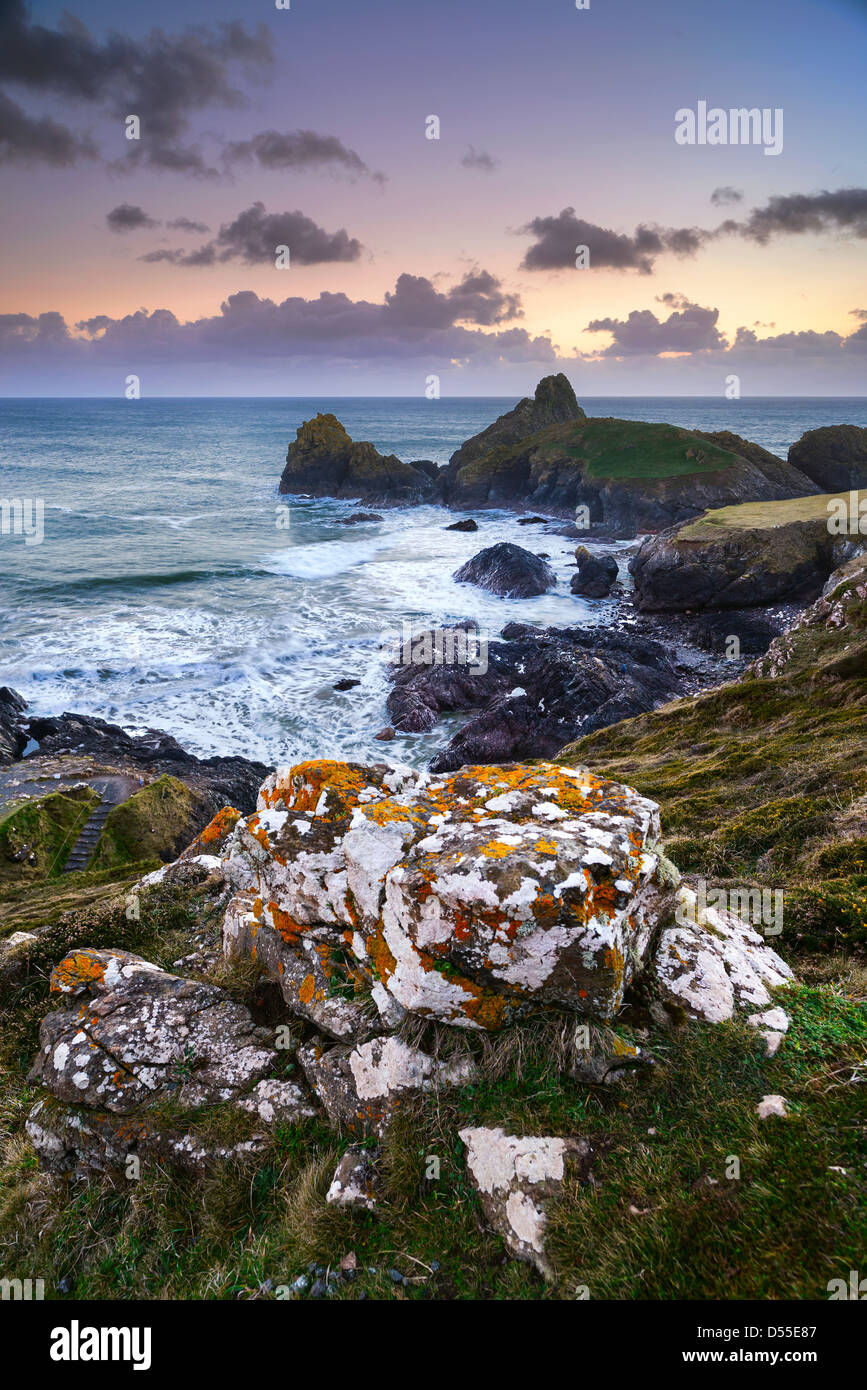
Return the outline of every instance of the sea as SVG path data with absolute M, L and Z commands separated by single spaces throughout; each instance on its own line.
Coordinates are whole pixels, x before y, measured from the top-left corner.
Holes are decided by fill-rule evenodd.
M 574 543 L 502 511 L 480 511 L 476 534 L 445 530 L 459 515 L 431 506 L 383 511 L 381 522 L 352 526 L 338 524 L 359 507 L 351 502 L 279 497 L 277 489 L 288 446 L 301 422 L 321 411 L 333 411 L 353 437 L 403 458 L 446 462 L 458 445 L 516 404 L 508 398 L 268 398 L 253 399 L 0 399 L 0 500 L 22 499 L 34 505 L 32 537 L 0 526 L 0 684 L 15 687 L 39 715 L 72 711 L 99 716 L 134 732 L 161 727 L 198 755 L 235 753 L 275 765 L 316 757 L 399 760 L 422 767 L 455 730 L 454 718 L 425 735 L 401 735 L 386 745 L 373 737 L 386 725 L 387 659 L 397 640 L 431 626 L 472 618 L 489 641 L 512 619 L 549 625 L 602 624 L 611 618 L 612 603 L 583 601 L 569 592 Z M 805 430 L 831 424 L 867 425 L 867 398 L 615 398 L 581 399 L 588 415 L 659 421 L 710 431 L 730 429 L 782 456 Z M 453 570 L 483 547 L 506 539 L 547 555 L 559 579 L 556 591 L 529 600 L 503 600 L 453 580 Z M 41 542 L 34 522 L 39 502 L 45 507 Z M 359 683 L 341 692 L 334 685 L 348 679 Z

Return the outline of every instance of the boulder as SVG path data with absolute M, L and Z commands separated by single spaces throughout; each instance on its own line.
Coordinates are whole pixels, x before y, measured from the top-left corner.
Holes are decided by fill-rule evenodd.
M 659 990 L 658 997 L 689 1017 L 715 1023 L 727 1021 L 740 1011 L 757 1016 L 751 1022 L 760 1020 L 761 1011 L 772 1006 L 771 991 L 793 979 L 792 970 L 749 924 L 725 909 L 701 905 L 692 889 L 683 884 L 679 890 L 675 921 L 663 930 L 653 958 L 652 972 Z M 776 1019 L 776 1028 L 758 1021 L 757 1025 L 782 1033 L 789 1024 L 783 1011 L 779 1010 L 783 1021 Z
M 505 598 L 525 598 L 539 595 L 556 586 L 556 575 L 549 565 L 535 555 L 512 543 L 504 542 L 484 549 L 458 569 L 453 576 L 458 583 L 470 583 Z
M 867 428 L 850 425 L 837 425 L 824 427 L 808 431 L 789 448 L 788 461 L 809 477 L 819 492 L 828 493 L 852 489 L 867 488 Z
M 454 523 L 444 528 L 449 531 L 468 532 L 475 532 L 479 529 L 476 520 L 469 518 Z
M 259 812 L 240 823 L 224 862 L 231 882 L 256 881 L 232 901 L 224 922 L 225 947 L 254 956 L 273 977 L 309 975 L 305 998 L 291 1008 L 320 1006 L 311 955 L 341 935 L 346 963 L 334 965 L 339 978 L 370 987 L 369 1026 L 391 1028 L 401 1009 L 463 1028 L 496 1029 L 531 1009 L 548 1005 L 605 1020 L 614 1016 L 670 897 L 654 847 L 658 834 L 658 807 L 628 788 L 558 765 L 466 768 L 439 778 L 399 766 L 312 762 L 277 771 L 262 787 Z M 329 1069 L 353 1050 L 328 1052 Z
M 374 1039 L 355 1048 L 337 1047 L 326 1049 L 314 1042 L 303 1044 L 298 1050 L 298 1059 L 310 1085 L 321 1101 L 332 1123 L 353 1133 L 384 1134 L 397 1109 L 408 1097 L 442 1087 L 466 1085 L 475 1077 L 475 1066 L 469 1059 L 461 1058 L 451 1061 L 439 1061 L 395 1037 Z
M 676 527 L 647 538 L 628 567 L 634 579 L 636 606 L 645 611 L 737 608 L 816 598 L 831 573 L 848 557 L 867 546 L 865 536 L 833 534 L 830 523 L 833 496 L 813 496 L 793 501 L 745 505 L 712 511 L 684 527 Z
M 608 597 L 618 575 L 618 562 L 612 555 L 590 555 L 582 546 L 576 553 L 578 557 L 578 572 L 571 580 L 571 592 L 582 597 L 599 599 Z
M 553 1279 L 553 1270 L 545 1251 L 545 1236 L 548 1219 L 546 1208 L 549 1202 L 561 1192 L 566 1178 L 572 1174 L 584 1182 L 592 1182 L 593 1147 L 587 1139 L 510 1135 L 500 1128 L 467 1127 L 458 1134 L 466 1148 L 467 1171 L 478 1194 L 484 1216 L 491 1229 L 502 1237 L 510 1254 L 535 1266 L 544 1277 Z
M 255 1027 L 249 1012 L 216 987 L 175 976 L 126 951 L 82 949 L 64 957 L 51 976 L 51 992 L 69 997 L 70 1006 L 50 1013 L 40 1026 L 40 1045 L 29 1079 L 43 1083 L 59 1100 L 125 1115 L 160 1097 L 171 1098 L 182 1110 L 233 1100 L 265 1076 L 277 1060 L 268 1032 Z
M 436 484 L 426 469 L 403 462 L 393 455 L 383 457 L 370 442 L 353 442 L 343 426 L 333 414 L 318 414 L 313 420 L 303 422 L 288 450 L 286 464 L 278 487 L 281 494 L 304 494 L 358 499 L 367 504 L 396 506 L 414 503 L 435 497 Z
M 337 524 L 347 526 L 378 522 L 384 520 L 381 514 L 370 512 L 356 512 L 347 517 L 338 519 Z

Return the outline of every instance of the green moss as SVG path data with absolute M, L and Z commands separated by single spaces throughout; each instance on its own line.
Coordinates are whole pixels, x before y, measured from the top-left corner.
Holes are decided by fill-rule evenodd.
M 142 860 L 157 858 L 167 862 L 177 856 L 195 837 L 202 824 L 203 816 L 201 805 L 194 793 L 179 779 L 164 775 L 112 810 L 108 817 L 98 846 L 90 865 L 97 869 L 113 868 Z
M 0 820 L 0 886 L 30 883 L 59 875 L 67 857 L 91 813 L 99 802 L 99 795 L 86 786 L 43 796 L 8 810 Z

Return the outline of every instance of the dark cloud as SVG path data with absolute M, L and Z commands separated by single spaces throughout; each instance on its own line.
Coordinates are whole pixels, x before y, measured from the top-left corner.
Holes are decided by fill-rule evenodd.
M 139 258 L 147 262 L 163 261 L 186 267 L 207 266 L 237 259 L 248 265 L 274 264 L 278 246 L 289 246 L 290 263 L 307 265 L 358 261 L 362 252 L 361 243 L 342 228 L 333 233 L 327 232 L 302 212 L 268 213 L 262 202 L 257 202 L 237 215 L 234 221 L 223 225 L 215 239 L 192 252 L 177 250 L 153 251 Z
M 583 245 L 589 247 L 589 268 L 637 269 L 641 274 L 651 274 L 656 257 L 668 251 L 683 257 L 692 255 L 713 235 L 696 228 L 667 229 L 640 225 L 631 237 L 576 217 L 574 208 L 566 207 L 558 216 L 536 218 L 520 230 L 536 238 L 534 244 L 528 248 L 521 264 L 524 269 L 535 270 L 574 268 L 576 263 L 576 248 Z
M 714 189 L 710 198 L 711 203 L 716 206 L 721 206 L 734 204 L 742 201 L 744 195 L 742 191 L 728 185 L 726 186 L 720 186 Z
M 386 361 L 399 364 L 413 358 L 430 364 L 528 362 L 546 365 L 556 361 L 556 352 L 548 337 L 533 337 L 520 327 L 483 331 L 520 309 L 514 296 L 504 295 L 497 279 L 479 270 L 444 292 L 422 277 L 403 275 L 381 302 L 353 301 L 342 293 L 323 293 L 313 300 L 294 296 L 279 303 L 244 290 L 227 298 L 217 315 L 182 324 L 169 310 L 141 311 L 119 318 L 97 315 L 75 325 L 86 338 L 72 338 L 60 315 L 0 315 L 0 349 L 9 357 L 40 357 L 47 361 L 136 363 L 143 362 L 241 362 L 271 359 L 303 361 L 312 358 L 347 362 Z
M 107 213 L 106 221 L 110 230 L 116 233 L 123 233 L 145 228 L 151 228 L 160 224 L 152 218 L 139 206 L 124 202 Z
M 832 331 L 818 332 L 811 330 L 793 331 L 761 338 L 750 328 L 740 327 L 737 331 L 732 347 L 732 351 L 758 352 L 764 355 L 785 353 L 791 356 L 810 357 L 820 357 L 837 354 L 844 345 L 851 341 Z
M 373 173 L 357 153 L 343 144 L 337 137 L 306 130 L 283 133 L 273 130 L 257 133 L 249 140 L 227 144 L 223 157 L 227 164 L 255 161 L 266 169 L 299 169 L 329 167 L 357 177 L 369 177 L 383 183 L 387 180 L 383 173 Z
M 485 151 L 477 151 L 471 144 L 461 160 L 462 167 L 486 172 L 493 172 L 499 167 L 500 161 Z
M 238 107 L 244 100 L 230 77 L 230 69 L 261 72 L 273 59 L 272 37 L 263 23 L 250 33 L 237 21 L 207 29 L 192 27 L 173 37 L 156 28 L 140 39 L 113 32 L 100 43 L 81 22 L 67 15 L 56 30 L 32 23 L 23 0 L 0 0 L 0 81 L 12 81 L 28 89 L 97 106 L 121 120 L 130 113 L 141 117 L 142 139 L 130 153 L 130 159 L 191 174 L 211 173 L 198 151 L 181 146 L 192 113 L 211 106 Z
M 17 163 L 30 164 L 45 163 L 59 167 L 68 167 L 81 158 L 94 158 L 98 151 L 88 137 L 80 137 L 62 125 L 47 117 L 35 118 L 28 116 L 19 105 L 0 91 L 0 164 Z
M 775 236 L 786 234 L 819 233 L 827 231 L 850 231 L 860 238 L 867 238 L 867 188 L 845 188 L 834 191 L 827 190 L 813 195 L 795 194 L 774 196 L 763 206 L 752 210 L 746 222 L 736 225 L 736 229 L 744 236 L 764 245 Z
M 717 326 L 720 310 L 703 307 L 675 295 L 668 294 L 661 297 L 667 304 L 676 303 L 680 306 L 662 321 L 650 310 L 632 311 L 626 320 L 606 318 L 591 321 L 587 326 L 588 332 L 607 332 L 612 334 L 613 342 L 600 355 L 618 357 L 646 354 L 655 355 L 668 352 L 683 352 L 692 353 L 725 348 L 727 343 Z

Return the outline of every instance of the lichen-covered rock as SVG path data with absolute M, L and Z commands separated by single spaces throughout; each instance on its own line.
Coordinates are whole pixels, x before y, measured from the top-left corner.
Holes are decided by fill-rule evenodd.
M 73 1006 L 50 1013 L 40 1025 L 40 1047 L 29 1077 L 44 1084 L 58 1100 L 125 1115 L 158 1098 L 171 1098 L 181 1109 L 225 1102 L 248 1090 L 273 1067 L 278 1057 L 265 1030 L 256 1028 L 248 1011 L 216 987 L 177 977 L 123 950 L 82 950 L 71 953 L 57 966 L 51 977 L 51 991 L 69 996 Z
M 295 1124 L 307 1119 L 315 1118 L 320 1112 L 308 1093 L 297 1083 L 289 1080 L 269 1079 L 260 1081 L 248 1094 L 239 1097 L 238 1108 L 256 1116 L 265 1124 Z
M 372 1132 L 381 1135 L 401 1103 L 410 1095 L 443 1087 L 468 1084 L 475 1075 L 475 1067 L 468 1058 L 440 1061 L 408 1045 L 396 1037 L 374 1039 L 354 1048 L 339 1046 L 326 1049 L 318 1043 L 304 1043 L 298 1050 L 298 1060 L 333 1124 L 344 1127 L 354 1133 Z
M 258 812 L 237 826 L 226 862 L 227 876 L 252 883 L 228 908 L 224 929 L 224 949 L 254 955 L 275 979 L 286 980 L 286 1002 L 338 1038 L 358 1033 L 357 1003 L 325 991 L 322 981 L 335 975 L 349 986 L 367 980 L 381 1015 L 393 1006 L 464 1028 L 496 1029 L 532 1007 L 549 1004 L 606 1020 L 614 1016 L 671 892 L 657 876 L 658 807 L 635 792 L 582 771 L 547 763 L 536 766 L 471 767 L 440 777 L 400 767 L 313 761 L 278 771 L 263 785 Z M 339 934 L 346 954 L 341 963 L 333 950 L 320 976 L 315 969 Z
M 375 1210 L 377 1203 L 378 1174 L 376 1166 L 379 1150 L 356 1145 L 350 1147 L 341 1158 L 326 1196 L 327 1203 L 354 1209 L 371 1211 Z
M 752 927 L 731 913 L 715 907 L 700 908 L 693 890 L 683 885 L 678 892 L 678 920 L 663 931 L 651 966 L 663 1000 L 683 1010 L 688 1016 L 716 1023 L 729 1019 L 738 1011 L 753 1011 L 771 1007 L 771 991 L 792 979 L 792 970 Z
M 201 1173 L 212 1167 L 254 1156 L 266 1150 L 268 1140 L 265 1133 L 255 1133 L 248 1138 L 224 1144 L 199 1132 L 195 1124 L 178 1126 L 157 1122 L 145 1111 L 131 1115 L 119 1115 L 65 1103 L 49 1095 L 39 1100 L 29 1113 L 25 1129 L 44 1169 L 58 1174 L 87 1169 L 107 1172 L 122 1171 L 129 1176 L 129 1160 L 134 1157 L 141 1164 L 170 1161 L 182 1168 Z
M 553 1272 L 545 1251 L 545 1234 L 548 1221 L 546 1204 L 560 1192 L 569 1168 L 585 1181 L 592 1180 L 593 1147 L 586 1139 L 510 1135 L 500 1128 L 479 1128 L 460 1130 L 460 1137 L 466 1147 L 467 1169 L 479 1196 L 484 1214 L 492 1229 L 501 1235 L 511 1254 L 534 1265 L 547 1278 L 552 1278 Z

